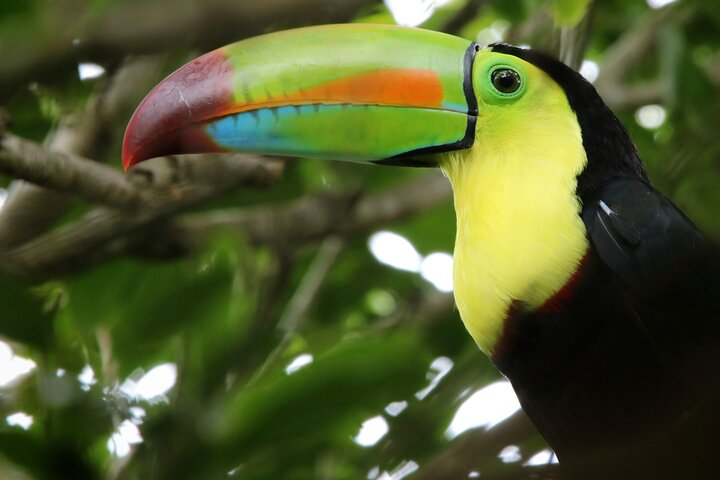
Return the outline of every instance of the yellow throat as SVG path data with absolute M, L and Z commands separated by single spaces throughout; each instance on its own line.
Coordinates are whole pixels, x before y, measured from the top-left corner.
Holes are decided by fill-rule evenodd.
M 508 309 L 515 299 L 530 309 L 538 308 L 566 284 L 577 268 L 588 246 L 584 225 L 579 215 L 581 205 L 576 193 L 577 176 L 587 163 L 579 124 L 562 90 L 543 72 L 529 64 L 525 64 L 526 75 L 533 83 L 519 104 L 483 104 L 480 96 L 476 142 L 470 151 L 451 153 L 442 163 L 442 169 L 452 183 L 457 221 L 457 231 L 454 255 L 454 292 L 457 305 L 465 326 L 482 350 L 490 355 L 501 334 Z

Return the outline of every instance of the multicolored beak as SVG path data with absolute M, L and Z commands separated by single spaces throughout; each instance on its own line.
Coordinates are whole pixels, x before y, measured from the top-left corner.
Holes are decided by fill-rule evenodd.
M 123 166 L 127 169 L 146 159 L 170 154 L 237 151 L 403 165 L 433 165 L 425 154 L 468 148 L 474 141 L 477 104 L 472 86 L 472 62 L 477 49 L 474 43 L 441 33 L 393 26 L 357 25 L 332 25 L 279 32 L 234 43 L 209 53 L 185 65 L 160 83 L 141 103 L 129 123 L 123 143 Z

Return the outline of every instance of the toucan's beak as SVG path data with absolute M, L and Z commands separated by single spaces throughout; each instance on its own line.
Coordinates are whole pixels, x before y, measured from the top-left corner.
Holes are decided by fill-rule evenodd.
M 124 138 L 122 163 L 126 169 L 146 159 L 169 154 L 236 151 L 339 159 L 352 161 L 411 165 L 425 163 L 423 154 L 469 148 L 474 138 L 477 105 L 472 88 L 472 63 L 476 50 L 475 43 L 437 32 L 390 26 L 356 25 L 334 25 L 279 32 L 235 43 L 209 53 L 185 65 L 167 78 L 148 94 L 131 119 Z

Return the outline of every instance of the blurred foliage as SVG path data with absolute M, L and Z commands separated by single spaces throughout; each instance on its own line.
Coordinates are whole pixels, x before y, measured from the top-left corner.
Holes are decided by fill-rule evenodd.
M 412 461 L 423 467 L 456 444 L 444 436 L 451 419 L 468 395 L 500 377 L 466 334 L 447 294 L 441 294 L 419 276 L 380 265 L 368 251 L 366 233 L 347 240 L 296 330 L 287 333 L 276 326 L 292 306 L 290 299 L 306 281 L 310 266 L 324 251 L 315 245 L 289 252 L 247 245 L 241 237 L 217 238 L 195 257 L 165 262 L 120 258 L 72 276 L 34 286 L 7 280 L 0 282 L 0 335 L 17 356 L 33 360 L 35 369 L 0 388 L 0 419 L 22 411 L 34 420 L 27 429 L 0 421 L 0 478 L 147 478 L 350 479 L 375 478 Z M 717 131 L 720 120 L 720 2 L 683 0 L 668 8 L 682 8 L 687 21 L 665 22 L 657 32 L 657 48 L 627 67 L 629 83 L 662 82 L 666 119 L 658 128 L 639 126 L 634 108 L 617 112 L 632 134 L 657 186 L 672 198 L 709 234 L 720 240 L 720 142 Z M 490 0 L 466 10 L 471 0 L 454 0 L 437 9 L 423 26 L 441 30 L 454 21 L 460 34 L 472 39 L 526 38 L 530 45 L 553 29 L 552 18 L 560 25 L 573 26 L 591 9 L 587 57 L 602 65 L 617 39 L 656 12 L 644 2 L 569 0 Z M 202 208 L 279 203 L 313 191 L 363 189 L 371 192 L 402 183 L 422 173 L 309 161 L 289 163 L 282 180 L 268 190 L 235 192 Z M 118 65 L 107 63 L 105 77 L 80 82 L 75 71 L 59 70 L 51 80 L 30 83 L 11 95 L 7 105 L 15 133 L 40 141 L 54 130 L 60 120 L 82 107 Z M 0 1 L 0 39 L 24 37 L 28 43 L 41 42 L 43 29 L 62 19 L 52 1 Z M 409 238 L 421 254 L 453 250 L 454 217 L 450 203 L 389 228 Z M 513 440 L 521 447 L 522 461 L 507 465 L 496 458 L 506 443 L 485 445 L 491 452 L 465 461 L 485 473 L 523 471 L 519 465 L 545 445 L 533 432 Z M 156 365 L 175 364 L 178 376 L 171 389 L 153 398 L 143 398 L 132 390 Z M 361 446 L 354 440 L 364 420 L 383 414 L 390 431 L 372 446 Z M 109 133 L 101 160 L 118 166 L 124 120 Z M 92 21 L 93 15 L 130 0 L 67 1 Z M 422 400 L 417 395 L 437 374 L 430 363 L 440 356 L 451 360 L 453 367 Z M 394 16 L 379 2 L 356 20 L 392 24 Z M 142 438 L 122 448 L 116 433 L 129 423 L 137 427 Z M 168 56 L 165 74 L 197 52 L 182 51 Z M 300 355 L 312 355 L 312 362 L 289 375 L 285 368 Z M 383 412 L 388 403 L 406 401 L 408 407 L 396 417 Z M 545 25 L 534 38 L 531 25 Z
M 557 24 L 564 26 L 572 26 L 577 24 L 586 14 L 590 1 L 588 0 L 554 0 L 553 5 L 553 13 Z

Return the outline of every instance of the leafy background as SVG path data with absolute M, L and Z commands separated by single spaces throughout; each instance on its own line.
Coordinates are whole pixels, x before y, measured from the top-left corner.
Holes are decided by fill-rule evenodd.
M 127 211 L 73 183 L 61 193 L 32 186 L 6 164 L 12 150 L 6 141 L 1 144 L 0 276 L 0 478 L 125 479 L 174 478 L 323 479 L 554 478 L 556 467 L 551 452 L 520 410 L 502 378 L 465 333 L 449 292 L 440 290 L 419 271 L 419 261 L 432 253 L 453 251 L 454 219 L 448 186 L 437 174 L 409 169 L 367 168 L 330 162 L 259 159 L 260 180 L 250 175 L 216 190 L 198 187 L 198 179 L 226 176 L 225 164 L 216 158 L 194 158 L 187 173 L 182 160 L 165 161 L 131 178 L 132 184 L 161 198 Z M 118 171 L 122 133 L 132 110 L 156 81 L 196 55 L 231 41 L 278 29 L 332 22 L 404 23 L 448 32 L 484 43 L 504 40 L 548 50 L 583 70 L 628 127 L 657 186 L 679 204 L 709 235 L 720 240 L 720 139 L 720 3 L 709 0 L 649 1 L 529 0 L 310 0 L 257 2 L 217 0 L 28 0 L 0 2 L 0 130 L 42 146 L 40 157 L 59 151 L 100 162 Z M 434 255 L 441 268 L 424 274 L 446 291 L 447 255 Z M 368 243 L 372 237 L 386 254 L 373 254 Z M 388 255 L 406 269 L 378 262 Z

